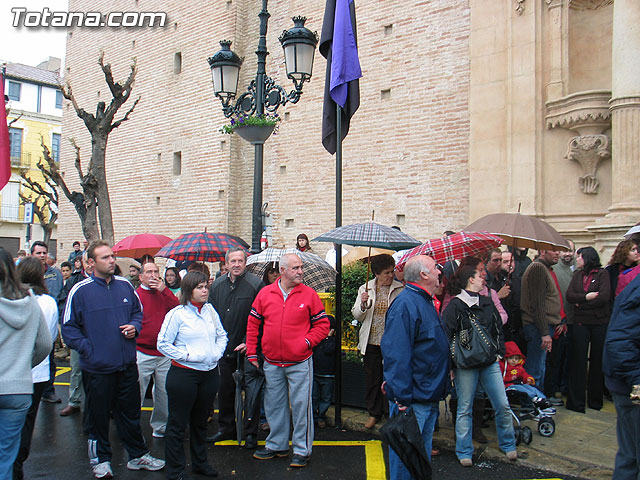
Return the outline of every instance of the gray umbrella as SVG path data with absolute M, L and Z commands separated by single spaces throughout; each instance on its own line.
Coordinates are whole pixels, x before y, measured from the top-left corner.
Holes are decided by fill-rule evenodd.
M 242 441 L 243 427 L 243 404 L 242 391 L 244 374 L 242 370 L 241 364 L 243 356 L 239 353 L 237 353 L 237 369 L 232 374 L 232 376 L 236 385 L 235 394 L 235 401 L 234 405 L 235 409 L 236 427 L 236 432 L 238 445 L 240 445 Z

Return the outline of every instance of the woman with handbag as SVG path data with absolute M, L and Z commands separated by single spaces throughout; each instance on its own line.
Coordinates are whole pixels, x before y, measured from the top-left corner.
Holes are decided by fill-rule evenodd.
M 504 343 L 501 318 L 491 299 L 478 294 L 483 288 L 485 283 L 484 275 L 475 267 L 466 265 L 458 268 L 453 278 L 454 285 L 460 290 L 443 312 L 444 327 L 451 342 L 452 365 L 454 369 L 454 380 L 458 398 L 456 425 L 456 454 L 462 466 L 468 467 L 472 466 L 473 445 L 472 440 L 472 408 L 476 387 L 479 381 L 488 396 L 495 411 L 495 419 L 499 445 L 510 461 L 517 460 L 516 444 L 511 412 L 507 399 L 498 360 L 504 353 Z
M 603 392 L 604 378 L 602 368 L 603 348 L 609 320 L 610 281 L 608 272 L 601 268 L 600 258 L 594 247 L 584 247 L 577 250 L 576 264 L 577 268 L 566 291 L 567 302 L 574 304 L 574 314 L 573 323 L 570 327 L 570 354 L 568 360 L 568 393 L 566 409 L 585 414 L 585 389 L 587 392 L 587 406 L 598 411 L 603 407 Z

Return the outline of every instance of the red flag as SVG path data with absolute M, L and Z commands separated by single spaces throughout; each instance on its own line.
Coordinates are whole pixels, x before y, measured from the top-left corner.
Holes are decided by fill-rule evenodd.
M 0 177 L 0 191 L 8 182 L 11 175 L 10 152 L 10 145 L 8 127 L 6 117 L 4 90 L 4 75 L 0 74 L 0 96 L 2 100 L 0 102 Z

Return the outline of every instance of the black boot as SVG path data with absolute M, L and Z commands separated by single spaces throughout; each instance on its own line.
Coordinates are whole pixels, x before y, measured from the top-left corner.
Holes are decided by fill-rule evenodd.
M 481 429 L 483 423 L 483 419 L 485 403 L 485 399 L 474 399 L 473 405 L 472 416 L 472 439 L 477 442 L 484 444 L 489 442 L 486 437 L 483 433 Z

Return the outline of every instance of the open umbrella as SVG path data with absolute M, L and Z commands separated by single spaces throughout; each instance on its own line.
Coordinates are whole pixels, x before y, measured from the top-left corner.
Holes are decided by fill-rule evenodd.
M 342 264 L 347 265 L 355 262 L 359 260 L 365 260 L 369 257 L 372 257 L 383 254 L 392 255 L 394 254 L 394 250 L 378 248 L 364 247 L 355 247 L 342 257 Z
M 247 270 L 262 278 L 268 266 L 268 265 L 279 261 L 282 255 L 294 253 L 300 257 L 303 263 L 303 283 L 317 291 L 329 288 L 335 285 L 335 280 L 336 272 L 334 268 L 319 256 L 312 253 L 302 252 L 294 248 L 281 249 L 270 247 L 261 252 L 247 258 Z
M 395 452 L 402 461 L 413 478 L 419 480 L 430 480 L 432 477 L 432 471 L 423 440 L 414 411 L 410 409 L 408 409 L 390 418 L 379 430 L 383 438 Z
M 209 262 L 214 262 L 224 260 L 225 254 L 228 249 L 236 247 L 247 250 L 241 243 L 230 235 L 223 233 L 216 233 L 201 232 L 197 233 L 187 233 L 166 244 L 156 255 L 157 256 L 169 258 L 180 261 L 188 260 L 192 261 Z
M 241 445 L 243 430 L 243 404 L 242 391 L 244 375 L 242 368 L 243 355 L 237 352 L 237 369 L 232 373 L 232 377 L 235 383 L 235 399 L 234 403 L 236 424 L 236 432 L 238 445 Z
M 142 268 L 139 262 L 132 258 L 122 258 L 118 257 L 115 259 L 118 266 L 119 266 L 123 276 L 129 275 L 129 266 L 135 266 L 138 268 Z
M 628 230 L 625 234 L 623 238 L 628 239 L 633 235 L 637 233 L 640 233 L 640 222 L 639 222 Z
M 139 258 L 147 254 L 152 256 L 156 255 L 159 250 L 172 240 L 170 238 L 163 235 L 144 233 L 129 236 L 122 239 L 113 246 L 113 252 L 120 257 Z
M 466 232 L 478 232 L 483 231 L 501 237 L 506 245 L 515 247 L 530 248 L 540 250 L 570 250 L 569 243 L 556 230 L 544 221 L 534 217 L 518 213 L 499 213 L 487 215 L 475 221 L 462 230 Z
M 402 271 L 407 261 L 411 258 L 418 255 L 427 255 L 432 257 L 436 263 L 443 264 L 451 260 L 455 260 L 463 258 L 467 256 L 476 256 L 481 255 L 493 248 L 499 247 L 503 240 L 502 238 L 485 232 L 459 232 L 452 235 L 430 240 L 406 252 L 396 265 L 397 270 Z
M 382 248 L 394 250 L 400 250 L 415 247 L 421 243 L 414 238 L 399 230 L 373 222 L 367 222 L 365 223 L 355 224 L 338 227 L 327 232 L 313 239 L 313 241 L 328 242 L 358 246 L 366 246 Z

